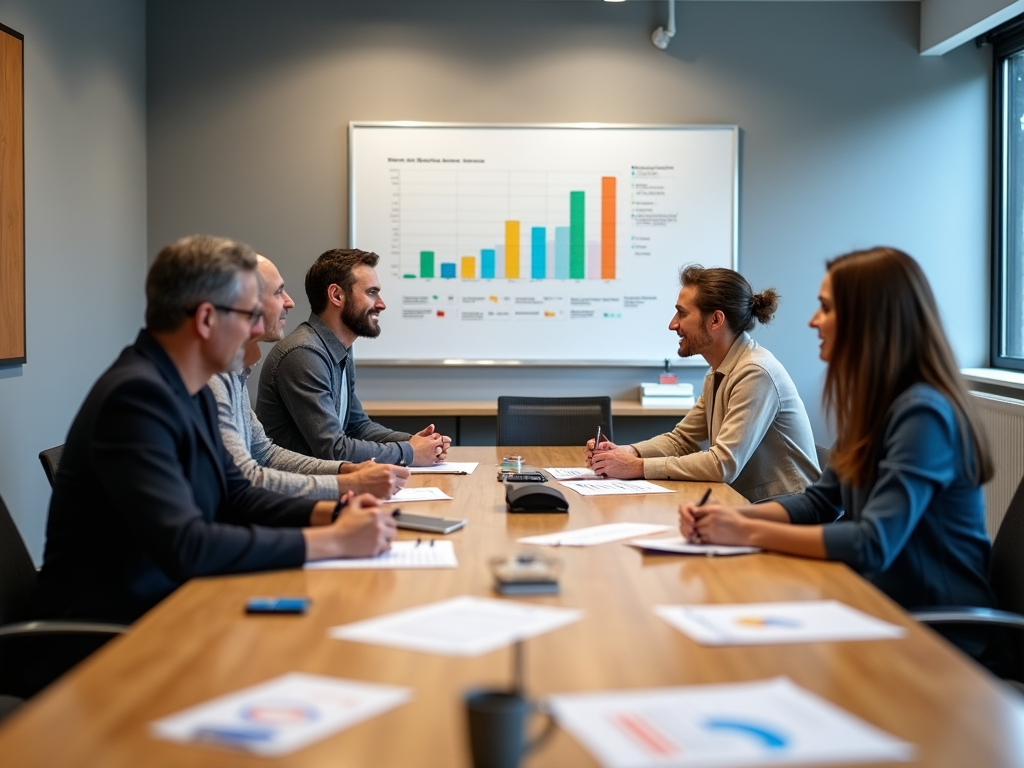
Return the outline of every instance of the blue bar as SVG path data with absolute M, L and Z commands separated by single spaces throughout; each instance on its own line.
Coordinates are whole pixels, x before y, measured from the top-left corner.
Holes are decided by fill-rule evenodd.
M 481 257 L 481 272 L 480 277 L 483 279 L 494 279 L 495 275 L 495 249 L 481 249 L 480 253 Z
M 546 276 L 546 229 L 543 227 L 533 227 L 531 230 L 531 277 L 534 279 L 544 279 Z
M 570 275 L 570 227 L 555 227 L 555 278 L 560 279 L 568 279 Z
M 441 273 L 441 278 L 455 279 L 456 275 L 456 264 L 452 263 L 440 263 Z

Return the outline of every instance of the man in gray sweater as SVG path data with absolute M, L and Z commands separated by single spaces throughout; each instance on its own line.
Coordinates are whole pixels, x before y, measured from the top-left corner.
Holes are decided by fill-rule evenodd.
M 260 359 L 261 351 L 257 342 L 279 342 L 282 338 L 287 314 L 295 305 L 286 291 L 284 281 L 275 265 L 263 256 L 258 256 L 257 275 L 265 327 L 263 335 L 247 343 L 241 369 L 215 375 L 208 382 L 217 402 L 219 426 L 223 442 L 242 473 L 253 485 L 288 495 L 319 499 L 336 499 L 345 492 L 370 493 L 385 500 L 403 486 L 410 475 L 408 469 L 395 465 L 379 464 L 372 460 L 358 464 L 317 459 L 279 447 L 269 438 L 251 407 L 246 382 L 252 368 Z
M 269 436 L 279 445 L 294 451 L 326 460 L 364 461 L 372 458 L 383 463 L 423 466 L 444 460 L 451 439 L 436 432 L 432 423 L 415 435 L 391 430 L 369 419 L 356 394 L 352 345 L 358 337 L 374 338 L 380 334 L 379 315 L 386 307 L 380 295 L 380 283 L 374 268 L 380 258 L 374 253 L 352 249 L 333 249 L 322 254 L 306 272 L 305 288 L 311 309 L 311 315 L 270 352 L 261 373 L 256 411 Z

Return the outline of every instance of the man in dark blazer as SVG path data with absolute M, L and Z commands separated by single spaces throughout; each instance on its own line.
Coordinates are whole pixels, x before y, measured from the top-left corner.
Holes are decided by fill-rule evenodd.
M 146 328 L 94 385 L 71 426 L 55 482 L 49 515 L 44 559 L 32 605 L 37 618 L 63 618 L 131 622 L 191 577 L 301 566 L 306 560 L 352 556 L 372 556 L 389 548 L 395 525 L 371 495 L 352 499 L 342 515 L 340 502 L 299 500 L 252 487 L 238 470 L 220 440 L 215 402 L 206 384 L 211 375 L 232 369 L 250 338 L 264 333 L 257 289 L 255 254 L 246 245 L 222 238 L 195 236 L 177 241 L 161 250 L 147 276 Z

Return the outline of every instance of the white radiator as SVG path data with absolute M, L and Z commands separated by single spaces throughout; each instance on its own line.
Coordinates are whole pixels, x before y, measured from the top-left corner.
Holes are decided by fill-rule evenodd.
M 978 392 L 973 392 L 981 419 L 987 431 L 995 464 L 995 473 L 993 478 L 984 488 L 986 503 L 986 522 L 990 538 L 994 538 L 1012 498 L 1024 474 L 1024 401 Z

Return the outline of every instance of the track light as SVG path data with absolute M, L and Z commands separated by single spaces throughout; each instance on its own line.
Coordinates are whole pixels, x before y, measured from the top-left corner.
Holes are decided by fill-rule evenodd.
M 667 49 L 669 43 L 676 33 L 674 0 L 668 0 L 669 10 L 669 21 L 667 30 L 663 27 L 659 26 L 652 34 L 652 41 L 655 46 L 661 50 Z

